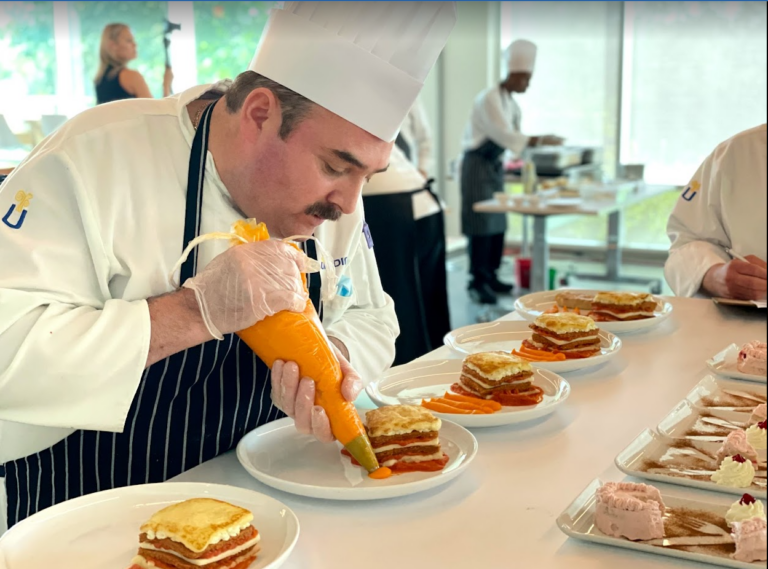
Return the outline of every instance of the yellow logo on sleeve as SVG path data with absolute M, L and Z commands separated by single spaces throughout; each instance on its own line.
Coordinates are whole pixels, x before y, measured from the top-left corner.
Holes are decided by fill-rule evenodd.
M 19 190 L 15 196 L 15 204 L 12 204 L 2 219 L 3 223 L 12 229 L 20 229 L 26 218 L 28 209 L 34 194 Z M 12 221 L 12 216 L 16 221 Z
M 690 202 L 697 194 L 699 189 L 701 188 L 701 184 L 697 181 L 694 180 L 685 190 L 682 195 L 683 199 Z

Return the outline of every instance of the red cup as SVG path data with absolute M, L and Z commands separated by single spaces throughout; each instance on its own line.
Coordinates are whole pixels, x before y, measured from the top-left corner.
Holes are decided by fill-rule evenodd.
M 518 287 L 522 289 L 530 289 L 530 282 L 531 262 L 531 258 L 517 258 L 515 262 L 516 276 Z

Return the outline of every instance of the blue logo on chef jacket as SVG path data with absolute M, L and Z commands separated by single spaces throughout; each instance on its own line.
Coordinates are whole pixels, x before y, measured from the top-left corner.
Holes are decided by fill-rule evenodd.
M 685 190 L 682 195 L 683 199 L 690 202 L 697 194 L 701 186 L 699 182 L 693 181 Z
M 371 233 L 368 224 L 364 221 L 363 228 L 363 233 L 364 235 L 369 249 L 373 248 L 373 241 Z
M 33 197 L 33 193 L 27 193 L 20 189 L 15 196 L 15 204 L 12 204 L 2 219 L 3 223 L 12 229 L 20 229 L 25 221 L 27 214 L 27 210 Z
M 344 266 L 346 266 L 348 262 L 348 257 L 343 257 L 338 259 L 334 259 L 333 266 L 334 264 L 334 268 L 338 268 Z M 325 270 L 326 266 L 325 263 L 321 262 L 321 270 Z

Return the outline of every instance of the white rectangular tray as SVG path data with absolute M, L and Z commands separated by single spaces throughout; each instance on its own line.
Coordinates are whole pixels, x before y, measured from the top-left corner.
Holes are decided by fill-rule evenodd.
M 692 547 L 688 550 L 673 549 L 660 543 L 648 542 L 635 542 L 622 538 L 609 537 L 598 530 L 594 525 L 595 493 L 602 483 L 596 479 L 585 489 L 557 519 L 557 525 L 565 534 L 576 539 L 648 553 L 651 553 L 738 569 L 752 569 L 756 567 L 766 567 L 764 562 L 747 563 L 733 560 L 728 553 L 713 551 L 705 546 Z M 673 494 L 662 491 L 662 497 L 667 508 L 697 510 L 724 517 L 730 505 L 723 503 L 678 498 Z
M 706 365 L 716 374 L 734 379 L 749 381 L 765 384 L 767 380 L 766 376 L 762 376 L 743 373 L 737 370 L 736 363 L 740 347 L 732 343 L 707 361 Z
M 756 497 L 766 499 L 766 478 L 765 451 L 760 451 L 758 475 L 750 488 L 737 489 L 718 485 L 707 478 L 717 469 L 716 455 L 721 443 L 692 440 L 675 440 L 667 439 L 648 429 L 643 432 L 625 449 L 615 459 L 616 467 L 626 474 L 640 478 L 740 496 L 746 492 Z M 648 463 L 658 464 L 651 470 Z M 688 465 L 684 464 L 687 456 Z
M 709 374 L 693 388 L 686 398 L 696 407 L 704 409 L 712 409 L 750 413 L 754 407 L 761 403 L 765 403 L 768 398 L 765 387 L 757 384 L 721 378 Z
M 658 424 L 657 430 L 661 435 L 675 439 L 690 439 L 722 442 L 732 430 L 741 429 L 748 427 L 752 412 L 741 412 L 713 409 L 702 409 L 694 406 L 690 401 L 685 399 Z

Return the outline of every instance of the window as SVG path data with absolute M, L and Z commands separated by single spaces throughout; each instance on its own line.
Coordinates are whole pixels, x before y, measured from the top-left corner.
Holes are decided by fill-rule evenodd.
M 645 177 L 648 182 L 686 184 L 702 161 L 719 143 L 740 131 L 756 126 L 766 121 L 766 2 L 627 2 L 624 27 L 624 97 L 622 113 L 621 159 L 623 163 L 645 163 Z

